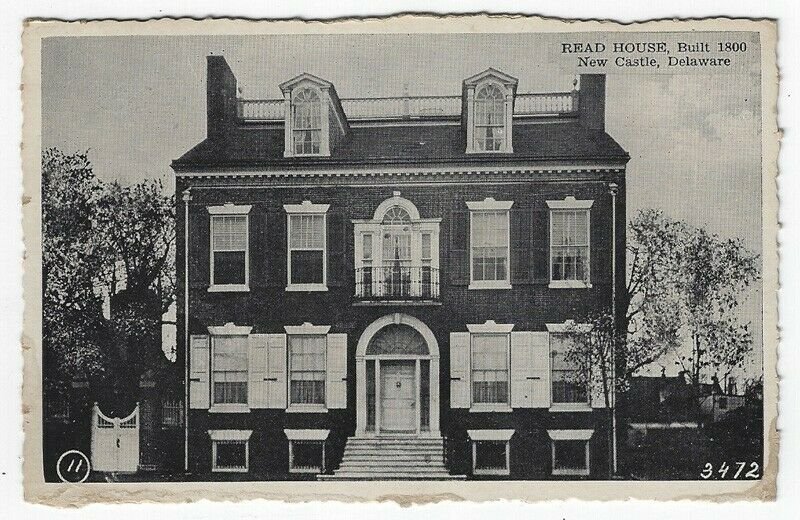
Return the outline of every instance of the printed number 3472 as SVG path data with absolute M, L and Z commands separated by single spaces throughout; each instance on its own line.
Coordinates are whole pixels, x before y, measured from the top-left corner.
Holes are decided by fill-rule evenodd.
M 702 479 L 756 479 L 760 478 L 759 465 L 757 462 L 735 462 L 732 466 L 726 462 L 722 462 L 716 470 L 712 463 L 706 463 L 700 475 Z

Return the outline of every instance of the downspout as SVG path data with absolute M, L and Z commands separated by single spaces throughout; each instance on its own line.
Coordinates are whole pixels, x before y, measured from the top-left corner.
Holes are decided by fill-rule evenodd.
M 190 187 L 183 192 L 182 199 L 184 203 L 184 234 L 183 238 L 184 244 L 184 318 L 183 322 L 184 328 L 184 471 L 188 473 L 189 461 L 189 449 L 188 445 L 189 435 L 189 428 L 188 424 L 189 418 L 189 334 L 189 261 L 188 257 L 189 249 L 188 245 L 189 227 L 189 203 L 191 199 Z
M 617 321 L 617 306 L 616 297 L 617 287 L 616 258 L 617 254 L 616 239 L 616 199 L 619 187 L 617 184 L 613 182 L 609 184 L 609 190 L 612 200 L 612 346 L 611 350 L 612 398 L 612 465 L 613 476 L 617 474 L 617 418 L 616 401 L 617 381 L 616 377 Z

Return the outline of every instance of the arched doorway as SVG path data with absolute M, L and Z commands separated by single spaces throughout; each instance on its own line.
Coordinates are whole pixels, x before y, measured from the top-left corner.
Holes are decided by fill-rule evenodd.
M 389 435 L 439 436 L 439 351 L 436 339 L 431 330 L 421 321 L 409 315 L 395 313 L 378 319 L 366 328 L 359 341 L 356 354 L 357 401 L 357 436 Z

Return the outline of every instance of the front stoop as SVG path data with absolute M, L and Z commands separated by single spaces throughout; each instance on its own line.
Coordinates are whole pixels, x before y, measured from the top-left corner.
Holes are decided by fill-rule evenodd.
M 331 481 L 362 480 L 465 480 L 465 475 L 451 475 L 443 463 L 443 439 L 439 437 L 420 438 L 396 436 L 398 437 L 352 437 L 348 439 L 340 467 L 330 475 L 318 475 L 318 480 Z

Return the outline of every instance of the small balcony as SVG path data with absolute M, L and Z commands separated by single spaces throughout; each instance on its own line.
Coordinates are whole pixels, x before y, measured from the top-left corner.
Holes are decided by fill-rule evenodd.
M 356 268 L 355 299 L 364 302 L 434 302 L 439 300 L 439 269 L 428 266 L 411 266 L 396 263 L 387 265 Z

